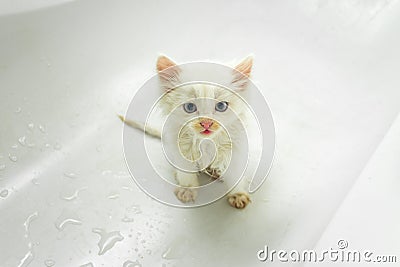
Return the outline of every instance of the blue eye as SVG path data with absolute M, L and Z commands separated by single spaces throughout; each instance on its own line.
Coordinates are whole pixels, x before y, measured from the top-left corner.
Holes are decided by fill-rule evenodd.
M 195 104 L 193 103 L 185 103 L 183 106 L 184 110 L 188 113 L 192 113 L 198 110 L 197 109 L 197 108 Z
M 220 102 L 218 102 L 215 106 L 215 110 L 219 112 L 223 112 L 227 110 L 228 106 L 228 102 L 222 101 Z

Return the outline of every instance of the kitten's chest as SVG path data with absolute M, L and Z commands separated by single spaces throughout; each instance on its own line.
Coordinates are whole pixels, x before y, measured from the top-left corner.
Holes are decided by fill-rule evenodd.
M 179 138 L 178 142 L 180 151 L 185 158 L 189 160 L 194 161 L 198 160 L 202 156 L 200 148 L 201 142 L 205 141 L 204 138 L 197 138 L 188 134 L 189 135 L 184 135 Z M 215 146 L 215 152 L 216 153 L 214 161 L 227 156 L 232 152 L 232 142 L 228 135 L 222 132 L 212 138 L 208 138 L 208 143 L 205 148 L 206 150 L 210 150 L 214 151 L 214 149 L 208 148 L 211 146 Z

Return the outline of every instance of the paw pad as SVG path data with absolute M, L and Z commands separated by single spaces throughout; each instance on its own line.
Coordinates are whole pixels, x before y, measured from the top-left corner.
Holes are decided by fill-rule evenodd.
M 175 194 L 178 199 L 183 203 L 194 202 L 197 196 L 197 192 L 195 190 L 188 188 L 176 188 L 175 190 Z
M 204 172 L 211 177 L 211 178 L 216 179 L 220 178 L 221 174 L 221 171 L 218 169 L 214 169 L 216 168 L 207 167 L 209 168 L 206 168 Z
M 228 196 L 228 203 L 233 207 L 237 209 L 244 209 L 251 201 L 249 196 L 245 193 L 236 193 Z

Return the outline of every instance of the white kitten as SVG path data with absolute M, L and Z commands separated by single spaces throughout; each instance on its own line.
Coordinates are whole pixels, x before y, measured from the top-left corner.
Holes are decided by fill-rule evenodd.
M 179 82 L 180 73 L 179 68 L 175 63 L 165 56 L 160 56 L 157 61 L 157 70 L 159 74 L 161 87 L 166 92 L 160 100 L 158 104 L 164 115 L 169 117 L 169 127 L 179 129 L 178 138 L 178 144 L 181 155 L 188 160 L 193 161 L 200 159 L 212 163 L 199 168 L 199 171 L 204 173 L 213 179 L 220 179 L 230 164 L 231 153 L 238 153 L 238 136 L 245 134 L 239 126 L 246 121 L 247 109 L 241 98 L 235 93 L 219 86 L 201 83 L 185 85 L 176 87 Z M 200 185 L 197 173 L 190 173 L 176 169 L 175 179 L 180 186 L 175 190 L 175 194 L 180 201 L 185 202 L 195 201 L 197 194 L 196 188 Z M 244 75 L 236 75 L 232 71 L 232 88 L 239 91 L 245 90 L 247 86 L 247 79 L 250 75 L 253 62 L 252 57 L 248 57 L 234 68 Z M 243 179 L 227 198 L 230 205 L 239 209 L 245 208 L 250 201 L 249 196 L 245 189 L 247 180 Z M 201 142 L 206 139 L 211 140 L 215 146 L 215 154 L 202 155 L 199 149 Z M 132 127 L 144 130 L 144 125 L 131 121 L 125 121 L 123 117 L 119 118 Z M 160 138 L 162 134 L 157 130 L 146 126 L 146 133 Z M 236 117 L 231 113 L 227 112 L 228 108 L 234 109 Z M 168 138 L 168 135 L 163 135 L 163 138 Z M 196 114 L 194 120 L 192 114 Z

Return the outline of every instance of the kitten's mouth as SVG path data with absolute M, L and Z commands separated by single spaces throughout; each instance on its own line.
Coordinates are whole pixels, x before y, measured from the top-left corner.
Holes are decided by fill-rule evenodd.
M 212 131 L 208 129 L 202 131 L 199 133 L 203 134 L 208 135 L 212 133 Z

